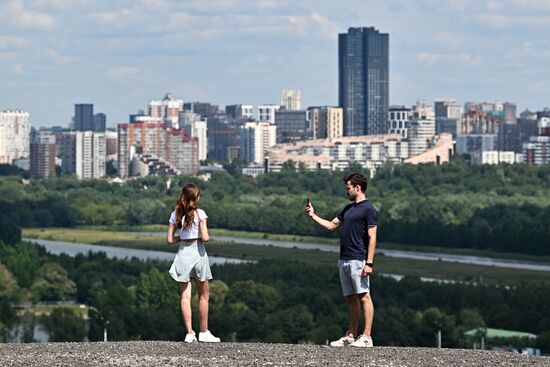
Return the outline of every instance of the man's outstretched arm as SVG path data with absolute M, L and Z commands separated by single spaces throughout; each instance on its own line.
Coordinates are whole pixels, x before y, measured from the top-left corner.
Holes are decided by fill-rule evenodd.
M 341 224 L 339 219 L 335 218 L 331 221 L 326 220 L 320 217 L 315 214 L 314 209 L 311 203 L 308 203 L 305 208 L 305 211 L 308 216 L 315 222 L 319 225 L 327 230 L 332 231 L 336 230 L 340 225 Z

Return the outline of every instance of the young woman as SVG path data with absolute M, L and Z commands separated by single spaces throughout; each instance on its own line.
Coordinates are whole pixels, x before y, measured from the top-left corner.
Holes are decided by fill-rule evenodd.
M 207 214 L 197 206 L 200 196 L 200 188 L 195 184 L 190 183 L 185 185 L 182 189 L 170 218 L 166 241 L 169 244 L 179 244 L 179 248 L 169 272 L 179 284 L 181 311 L 187 333 L 184 341 L 188 343 L 196 342 L 197 338 L 192 326 L 191 296 L 192 284 L 190 278 L 194 278 L 198 290 L 200 331 L 198 337 L 198 342 L 220 342 L 220 338 L 214 336 L 208 329 L 209 287 L 208 280 L 213 279 L 204 243 L 209 240 L 207 225 Z

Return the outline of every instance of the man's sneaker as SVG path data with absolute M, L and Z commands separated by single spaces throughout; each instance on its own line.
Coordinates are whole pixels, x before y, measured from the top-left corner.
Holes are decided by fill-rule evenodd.
M 187 333 L 185 337 L 185 343 L 192 343 L 197 342 L 197 339 L 195 333 Z
M 352 347 L 373 347 L 373 342 L 371 337 L 370 336 L 362 335 L 349 345 Z
M 337 347 L 346 347 L 354 343 L 354 338 L 349 336 L 350 335 L 345 335 L 339 339 L 330 343 L 330 346 Z
M 201 342 L 205 342 L 216 343 L 221 341 L 219 337 L 216 337 L 213 335 L 211 333 L 208 329 L 206 332 L 200 332 L 199 334 L 198 341 Z

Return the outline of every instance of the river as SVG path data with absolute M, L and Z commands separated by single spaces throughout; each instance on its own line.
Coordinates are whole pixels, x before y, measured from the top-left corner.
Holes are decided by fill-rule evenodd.
M 117 258 L 122 259 L 135 257 L 141 260 L 146 260 L 150 259 L 172 261 L 176 252 L 167 252 L 151 250 L 147 250 L 126 248 L 78 243 L 26 238 L 23 238 L 24 241 L 33 242 L 45 247 L 48 252 L 58 255 L 63 253 L 73 257 L 79 254 L 86 254 L 89 252 L 95 253 L 100 252 L 105 252 L 108 258 Z M 210 264 L 237 263 L 247 262 L 245 260 L 209 256 L 209 260 Z
M 499 259 L 495 258 L 466 255 L 446 254 L 442 253 L 410 251 L 386 249 L 378 247 L 375 253 L 391 257 L 421 260 L 453 262 L 477 265 L 517 269 L 523 269 L 541 271 L 550 271 L 550 264 L 539 263 L 519 260 Z M 255 239 L 240 237 L 213 235 L 210 237 L 214 240 L 244 244 L 255 245 L 318 250 L 332 252 L 339 252 L 339 245 L 334 245 L 300 242 L 284 241 L 265 239 Z M 148 234 L 159 236 L 165 236 L 164 232 L 142 232 Z
M 391 257 L 421 260 L 450 262 L 515 269 L 523 269 L 539 271 L 550 271 L 550 264 L 538 263 L 527 261 L 503 259 L 475 256 L 413 251 L 395 250 L 378 247 L 376 253 Z M 143 250 L 84 244 L 78 244 L 66 242 L 30 239 L 24 239 L 44 245 L 51 253 L 58 254 L 63 252 L 72 256 L 90 251 L 103 251 L 110 257 L 136 257 L 142 259 L 150 259 L 173 260 L 174 253 L 149 250 Z M 339 246 L 335 245 L 301 242 L 283 241 L 267 239 L 256 239 L 239 237 L 212 235 L 211 240 L 252 245 L 318 250 L 339 253 Z M 236 263 L 244 262 L 243 260 L 208 256 L 212 264 L 219 264 L 227 262 Z M 165 232 L 141 232 L 145 234 L 165 237 Z

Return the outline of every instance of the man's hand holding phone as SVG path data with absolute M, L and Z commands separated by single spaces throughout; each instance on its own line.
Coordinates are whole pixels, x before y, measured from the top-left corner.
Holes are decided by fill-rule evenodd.
M 306 214 L 310 217 L 313 217 L 314 213 L 314 209 L 309 198 L 307 198 L 305 209 Z

